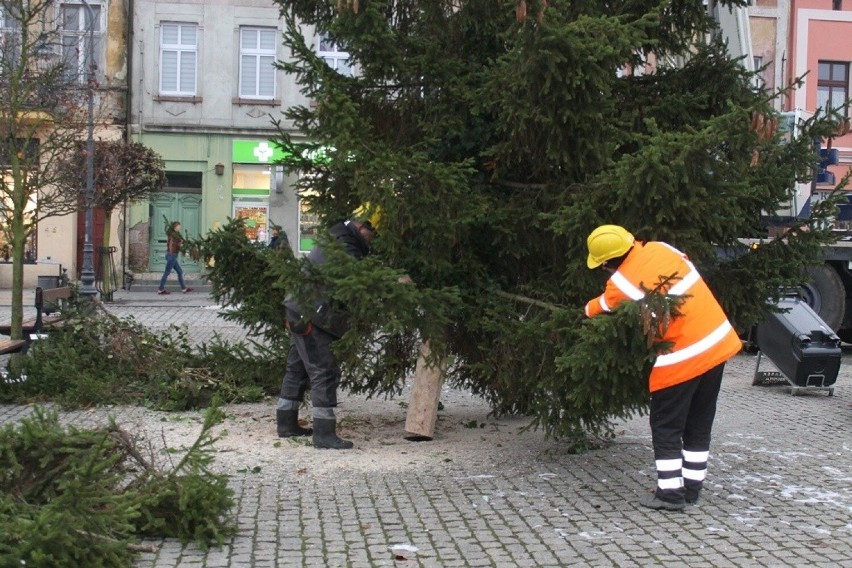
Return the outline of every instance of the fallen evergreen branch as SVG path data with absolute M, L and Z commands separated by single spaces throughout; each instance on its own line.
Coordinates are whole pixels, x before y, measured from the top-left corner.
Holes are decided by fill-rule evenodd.
M 208 468 L 212 458 L 212 445 L 216 440 L 210 430 L 223 419 L 222 411 L 215 407 L 209 409 L 198 437 L 176 467 L 164 469 L 155 467 L 153 458 L 143 458 L 132 436 L 111 421 L 107 426 L 90 429 L 61 426 L 55 412 L 36 407 L 32 416 L 0 429 L 0 546 L 0 566 L 130 566 L 137 553 L 151 547 L 139 542 L 140 537 L 176 538 L 206 548 L 212 543 L 220 544 L 235 531 L 232 522 L 227 515 L 233 504 L 233 494 L 224 475 L 213 474 Z
M 222 522 L 222 516 L 233 506 L 233 491 L 227 486 L 227 476 L 220 474 L 214 474 L 209 468 L 213 458 L 213 445 L 218 438 L 210 436 L 210 430 L 224 419 L 224 413 L 215 405 L 207 409 L 201 433 L 177 465 L 165 472 L 150 468 L 127 489 L 140 495 L 140 515 L 134 521 L 139 535 L 154 537 L 170 536 L 179 538 L 184 543 L 191 541 L 205 549 L 212 543 L 219 545 L 233 533 L 233 527 Z
M 195 345 L 190 340 L 186 328 L 174 326 L 155 334 L 132 318 L 119 318 L 103 310 L 69 311 L 62 327 L 51 331 L 48 337 L 34 343 L 26 357 L 21 357 L 0 391 L 0 402 L 25 403 L 53 401 L 68 409 L 108 404 L 141 404 L 161 410 L 183 410 L 209 407 L 214 398 L 227 402 L 253 402 L 278 392 L 286 350 L 270 348 L 259 343 L 227 342 L 216 336 L 211 341 Z

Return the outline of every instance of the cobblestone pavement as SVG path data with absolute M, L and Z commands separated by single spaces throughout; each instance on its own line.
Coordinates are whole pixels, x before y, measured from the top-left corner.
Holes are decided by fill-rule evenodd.
M 639 508 L 637 498 L 655 484 L 647 416 L 619 423 L 617 440 L 611 446 L 581 455 L 567 455 L 559 443 L 532 432 L 519 433 L 524 420 L 489 418 L 486 407 L 467 393 L 446 390 L 435 440 L 417 444 L 401 440 L 404 411 L 396 401 L 362 401 L 345 394 L 342 407 L 356 449 L 349 452 L 318 451 L 303 443 L 275 439 L 271 423 L 272 403 L 230 406 L 218 468 L 229 473 L 236 496 L 239 533 L 223 547 L 205 551 L 173 541 L 150 541 L 155 550 L 140 557 L 138 567 L 325 567 L 422 566 L 426 567 L 653 566 L 715 567 L 736 566 L 852 566 L 852 354 L 846 351 L 834 395 L 811 391 L 794 396 L 782 385 L 752 387 L 756 356 L 741 353 L 728 364 L 721 394 L 706 489 L 699 503 L 679 513 L 663 513 Z M 209 338 L 215 330 L 230 339 L 240 339 L 243 330 L 221 319 L 208 297 L 160 297 L 122 293 L 109 309 L 118 316 L 131 315 L 145 325 L 187 324 L 193 339 Z M 200 421 L 197 413 L 165 414 L 138 408 L 114 408 L 62 413 L 67 423 L 98 424 L 111 413 L 127 424 L 155 419 L 175 426 L 158 435 L 168 444 L 178 446 L 190 440 Z M 27 406 L 0 406 L 0 424 L 16 421 L 32 412 Z M 471 422 L 483 430 L 465 431 Z

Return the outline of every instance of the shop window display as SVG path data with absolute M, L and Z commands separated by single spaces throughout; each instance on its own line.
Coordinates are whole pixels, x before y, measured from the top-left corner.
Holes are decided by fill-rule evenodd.
M 259 205 L 237 204 L 234 209 L 234 214 L 235 218 L 244 220 L 246 236 L 249 240 L 266 244 L 268 237 L 268 207 L 265 205 Z
M 267 244 L 269 237 L 269 207 L 268 198 L 272 180 L 272 171 L 269 165 L 254 165 L 240 164 L 234 166 L 233 187 L 234 200 L 233 209 L 234 218 L 245 219 L 245 233 L 247 238 L 252 241 Z
M 319 222 L 319 217 L 316 213 L 312 211 L 308 203 L 304 200 L 300 200 L 299 205 L 299 248 L 300 252 L 308 252 L 312 249 L 317 237 Z

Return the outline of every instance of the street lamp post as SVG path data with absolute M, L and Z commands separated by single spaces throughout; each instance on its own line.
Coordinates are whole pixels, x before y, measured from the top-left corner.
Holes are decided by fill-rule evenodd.
M 86 183 L 85 202 L 85 237 L 83 252 L 83 264 L 81 272 L 81 288 L 80 292 L 85 299 L 92 300 L 97 292 L 94 283 L 95 279 L 93 255 L 94 251 L 93 242 L 93 211 L 94 189 L 94 125 L 93 121 L 94 105 L 94 96 L 93 87 L 95 66 L 94 61 L 94 11 L 86 0 L 81 0 L 87 11 L 88 21 L 88 43 L 86 50 L 88 120 L 87 125 Z

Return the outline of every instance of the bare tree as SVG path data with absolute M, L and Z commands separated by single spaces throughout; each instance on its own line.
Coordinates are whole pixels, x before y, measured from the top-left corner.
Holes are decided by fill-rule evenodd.
M 110 242 L 111 224 L 111 213 L 123 203 L 136 201 L 147 198 L 151 193 L 161 190 L 166 182 L 164 164 L 161 157 L 154 151 L 141 143 L 117 140 L 113 141 L 96 141 L 94 148 L 94 188 L 93 205 L 102 208 L 105 212 L 105 223 L 103 235 L 103 246 L 108 247 Z M 66 168 L 76 176 L 71 179 L 71 187 L 82 187 L 85 182 L 87 151 L 86 146 L 81 144 L 68 161 Z M 111 272 L 106 265 L 109 261 L 105 254 L 102 258 L 103 289 L 105 295 L 114 290 L 115 282 L 111 281 Z
M 13 338 L 21 338 L 23 275 L 27 240 L 35 231 L 39 222 L 49 217 L 67 215 L 82 208 L 80 185 L 74 185 L 74 175 L 64 166 L 68 153 L 75 150 L 86 131 L 87 120 L 93 119 L 87 113 L 86 90 L 95 88 L 94 65 L 81 64 L 84 55 L 93 53 L 93 47 L 87 44 L 72 46 L 62 42 L 61 11 L 56 2 L 49 0 L 0 0 L 0 235 L 5 238 L 13 264 L 11 321 Z M 84 46 L 87 54 L 79 53 Z

